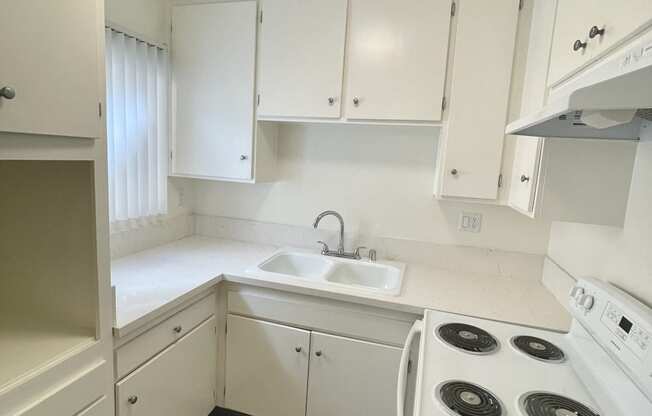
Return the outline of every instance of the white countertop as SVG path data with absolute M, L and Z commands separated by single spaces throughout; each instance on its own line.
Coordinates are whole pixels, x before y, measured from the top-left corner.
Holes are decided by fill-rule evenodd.
M 566 332 L 570 325 L 570 316 L 554 297 L 541 283 L 515 278 L 490 277 L 477 274 L 461 273 L 414 264 L 407 264 L 401 295 L 393 297 L 364 292 L 298 279 L 262 278 L 249 275 L 244 271 L 277 251 L 277 247 L 197 236 L 193 236 L 112 261 L 112 283 L 116 292 L 116 320 L 113 331 L 121 337 L 223 280 L 352 302 L 419 314 L 427 308 Z

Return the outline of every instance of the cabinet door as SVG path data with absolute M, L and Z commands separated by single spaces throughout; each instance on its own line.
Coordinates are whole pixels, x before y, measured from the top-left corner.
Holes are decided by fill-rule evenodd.
M 597 52 L 600 53 L 620 42 L 624 40 L 633 33 L 639 31 L 641 28 L 652 25 L 652 0 L 623 0 L 616 2 L 608 0 L 594 0 L 589 2 L 595 13 L 595 17 L 584 30 L 588 34 L 592 26 L 596 26 L 601 29 L 604 28 L 605 32 L 602 36 L 595 37 L 593 41 L 597 44 Z
M 557 7 L 552 49 L 550 59 L 550 65 L 549 84 L 552 85 L 580 67 L 590 59 L 597 45 L 593 42 L 589 42 L 589 29 L 596 17 L 595 13 L 594 0 L 583 0 L 565 1 L 557 1 Z M 574 43 L 578 40 L 586 43 L 586 47 L 574 51 Z
M 625 0 L 616 2 L 608 0 L 576 0 L 574 1 L 558 1 L 553 48 L 551 56 L 550 84 L 553 84 L 570 75 L 588 62 L 601 55 L 613 46 L 623 41 L 631 35 L 652 23 L 652 0 Z M 590 38 L 589 33 L 593 25 L 604 30 L 604 34 Z M 576 40 L 587 43 L 586 47 L 576 51 L 572 48 Z
M 547 87 L 547 80 L 556 9 L 555 2 L 547 1 L 536 1 L 533 6 L 526 65 L 526 71 L 522 89 L 521 114 L 526 115 L 540 110 L 545 103 Z M 527 137 L 517 137 L 509 193 L 508 205 L 520 212 L 530 216 L 534 216 L 535 198 L 539 180 L 539 166 L 544 139 Z
M 442 132 L 439 161 L 440 167 L 437 192 L 438 196 L 494 200 L 497 196 L 507 115 L 519 9 L 519 0 L 498 0 L 489 2 L 482 0 L 467 0 L 459 3 L 457 10 L 457 25 L 451 84 L 451 94 L 448 121 Z
M 53 1 L 31 0 L 11 1 L 1 1 L 2 21 L 0 28 L 0 49 L 3 57 L 0 61 L 0 88 L 11 87 L 16 91 L 13 99 L 0 98 L 0 131 L 91 138 L 101 137 L 99 109 L 101 87 L 100 82 L 99 46 L 102 27 L 100 3 L 93 0 L 65 0 Z
M 258 114 L 263 117 L 294 117 L 339 118 L 340 114 L 347 8 L 347 0 L 264 0 L 262 4 L 261 17 L 261 32 L 259 89 L 260 99 Z
M 212 317 L 121 381 L 116 386 L 117 416 L 177 416 L 181 415 L 196 416 L 208 415 L 215 406 L 215 387 L 217 378 L 216 345 L 216 318 Z
M 396 416 L 396 393 L 398 369 L 402 349 L 383 345 L 313 332 L 311 339 L 310 377 L 309 378 L 307 416 L 330 416 L 334 415 L 349 416 L 369 415 L 380 416 Z
M 306 392 L 308 372 L 310 332 L 284 326 L 232 315 L 228 315 L 227 322 L 226 381 L 225 407 L 255 416 L 305 416 Z
M 446 68 L 451 12 L 451 0 L 350 0 L 349 35 L 347 50 L 347 60 L 346 117 L 353 119 L 432 121 L 440 120 Z
M 519 137 L 516 144 L 508 204 L 513 208 L 523 213 L 530 215 L 534 215 L 534 204 L 539 176 L 539 166 L 543 141 L 541 138 Z
M 172 13 L 173 24 L 172 47 L 173 86 L 172 90 L 173 114 L 173 152 L 172 171 L 173 175 L 211 178 L 250 179 L 252 175 L 256 30 L 256 1 L 251 1 L 187 5 L 174 7 Z

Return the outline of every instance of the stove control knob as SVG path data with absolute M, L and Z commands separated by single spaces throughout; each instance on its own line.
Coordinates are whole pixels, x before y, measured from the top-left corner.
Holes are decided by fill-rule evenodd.
M 582 296 L 580 304 L 586 311 L 590 311 L 594 304 L 594 297 L 591 295 L 586 295 Z
M 576 304 L 579 304 L 584 294 L 584 290 L 582 287 L 576 286 L 574 286 L 570 293 L 570 297 L 574 299 Z

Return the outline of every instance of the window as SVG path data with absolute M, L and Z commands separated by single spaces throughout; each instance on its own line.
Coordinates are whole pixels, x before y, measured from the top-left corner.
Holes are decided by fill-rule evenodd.
M 107 113 L 108 174 L 109 190 L 109 216 L 112 227 L 134 224 L 152 219 L 167 212 L 168 102 L 168 55 L 165 50 L 108 27 L 106 33 Z

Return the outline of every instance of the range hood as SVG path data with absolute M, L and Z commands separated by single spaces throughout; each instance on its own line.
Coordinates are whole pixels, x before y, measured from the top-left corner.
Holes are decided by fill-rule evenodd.
M 570 82 L 552 93 L 547 104 L 540 111 L 514 121 L 507 126 L 506 133 L 523 136 L 638 140 L 642 123 L 652 122 L 652 36 L 648 36 L 629 48 L 595 67 L 579 78 Z

